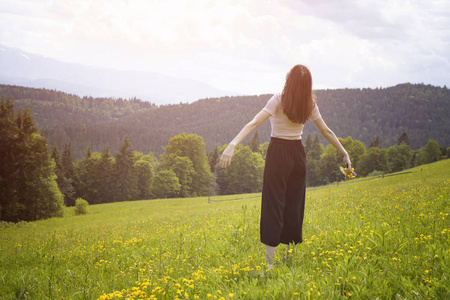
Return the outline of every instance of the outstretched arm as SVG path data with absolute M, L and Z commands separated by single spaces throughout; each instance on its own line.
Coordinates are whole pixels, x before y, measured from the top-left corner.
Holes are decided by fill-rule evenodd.
M 250 122 L 246 124 L 236 137 L 232 140 L 228 146 L 224 151 L 220 159 L 219 164 L 222 168 L 229 166 L 231 163 L 231 158 L 234 152 L 235 147 L 240 143 L 255 129 L 271 116 L 267 111 L 261 110 Z
M 314 123 L 320 131 L 324 138 L 331 144 L 341 153 L 344 155 L 344 161 L 346 162 L 348 170 L 349 169 L 351 169 L 351 161 L 349 156 L 347 152 L 342 145 L 334 133 L 326 124 L 322 118 L 313 121 Z

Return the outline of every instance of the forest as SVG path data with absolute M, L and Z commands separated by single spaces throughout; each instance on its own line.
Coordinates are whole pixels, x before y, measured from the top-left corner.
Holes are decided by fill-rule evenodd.
M 261 126 L 245 141 L 237 147 L 230 167 L 223 169 L 217 167 L 219 157 L 227 144 L 221 140 L 230 140 L 253 115 L 252 109 L 257 112 L 270 95 L 199 100 L 192 104 L 169 105 L 160 107 L 138 100 L 80 98 L 76 96 L 45 90 L 3 86 L 6 90 L 10 89 L 8 98 L 0 97 L 0 221 L 30 221 L 61 215 L 63 206 L 73 206 L 78 198 L 86 201 L 90 204 L 147 199 L 252 193 L 261 191 L 265 155 L 268 146 L 267 127 Z M 444 144 L 439 145 L 437 139 L 446 141 L 449 137 L 438 133 L 444 133 L 448 122 L 441 114 L 448 111 L 448 89 L 435 88 L 428 94 L 440 95 L 438 100 L 420 101 L 415 111 L 427 112 L 425 118 L 437 117 L 427 120 L 429 133 L 422 144 L 414 145 L 414 121 L 407 123 L 412 127 L 398 134 L 386 148 L 386 133 L 373 135 L 367 143 L 351 136 L 339 139 L 349 153 L 358 176 L 376 175 L 399 171 L 449 157 L 449 148 Z M 323 145 L 319 134 L 305 130 L 303 137 L 307 159 L 307 186 L 316 186 L 342 180 L 339 168 L 342 164 L 342 157 L 332 145 Z M 322 115 L 338 116 L 351 116 L 347 113 L 327 112 L 326 96 L 316 91 L 318 98 L 324 98 L 320 103 Z M 349 131 L 363 121 L 349 117 L 341 121 L 342 127 Z M 61 146 L 50 138 L 58 131 L 61 135 Z M 392 113 L 390 119 L 379 118 L 389 124 L 398 124 Z M 207 139 L 196 132 L 202 132 L 209 138 L 215 141 L 209 150 Z M 367 113 L 369 106 L 359 112 L 372 120 L 375 115 Z M 350 94 L 363 92 L 350 89 L 346 99 L 355 99 Z M 443 130 L 435 130 L 434 119 L 441 123 Z M 20 101 L 10 100 L 13 96 L 27 98 Z M 81 154 L 76 155 L 74 149 L 81 149 Z M 55 119 L 60 119 L 62 124 L 58 126 Z M 406 111 L 397 115 L 409 115 Z M 427 86 L 418 86 L 425 91 Z M 435 108 L 440 100 L 442 105 Z M 396 102 L 401 102 L 400 95 Z
M 162 154 L 162 149 L 173 136 L 183 133 L 203 136 L 207 151 L 212 151 L 216 146 L 228 143 L 246 123 L 263 107 L 272 95 L 228 97 L 203 99 L 190 104 L 186 103 L 159 106 L 136 99 L 124 99 L 81 97 L 50 90 L 0 85 L 0 96 L 13 101 L 15 109 L 28 107 L 36 124 L 51 145 L 55 145 L 61 149 L 69 142 L 73 145 L 73 153 L 75 160 L 83 157 L 88 146 L 99 153 L 108 144 L 113 155 L 127 135 L 134 149 L 143 153 L 153 152 L 156 156 Z M 411 148 L 415 150 L 424 145 L 432 138 L 442 145 L 450 145 L 450 136 L 447 131 L 450 126 L 450 92 L 447 87 L 437 87 L 429 85 L 408 83 L 386 88 L 316 90 L 317 102 L 324 119 L 337 136 L 344 138 L 349 136 L 360 141 L 367 147 L 375 136 L 379 136 L 380 147 L 389 147 L 395 144 L 399 136 L 405 131 L 409 136 Z M 269 142 L 270 132 L 270 125 L 268 121 L 258 128 L 261 142 Z M 303 137 L 320 133 L 311 122 L 306 122 Z M 319 140 L 325 145 L 326 141 L 319 135 Z

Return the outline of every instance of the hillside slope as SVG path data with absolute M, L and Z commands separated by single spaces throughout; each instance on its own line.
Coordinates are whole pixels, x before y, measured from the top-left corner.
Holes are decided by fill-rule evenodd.
M 0 275 L 2 279 L 1 299 L 14 299 L 23 294 L 30 299 L 68 299 L 79 293 L 90 299 L 107 299 L 118 298 L 139 299 L 152 297 L 175 299 L 182 294 L 185 298 L 218 299 L 224 296 L 228 299 L 362 299 L 448 299 L 449 292 L 450 254 L 448 250 L 450 196 L 450 159 L 412 169 L 409 174 L 330 186 L 307 191 L 307 204 L 303 226 L 303 243 L 295 246 L 288 260 L 284 261 L 285 247 L 278 246 L 273 270 L 264 269 L 264 249 L 259 237 L 260 194 L 213 197 L 215 201 L 208 202 L 208 197 L 121 202 L 89 206 L 87 215 L 75 215 L 74 208 L 67 208 L 65 217 L 26 223 L 0 224 L 7 228 L 0 228 Z
M 229 142 L 237 133 L 266 103 L 272 95 L 229 97 L 203 99 L 190 104 L 184 104 L 157 106 L 135 99 L 130 101 L 99 98 L 83 98 L 53 91 L 15 87 L 15 93 L 11 92 L 12 86 L 0 86 L 0 95 L 13 96 L 16 107 L 27 106 L 32 109 L 37 123 L 51 144 L 57 144 L 60 149 L 69 140 L 73 144 L 75 157 L 82 156 L 90 142 L 94 151 L 100 151 L 108 143 L 113 152 L 127 135 L 135 149 L 145 153 L 151 151 L 159 155 L 170 138 L 179 133 L 194 133 L 203 137 L 208 150 Z M 402 84 L 394 87 L 375 89 L 354 89 L 316 90 L 318 104 L 323 118 L 339 137 L 351 136 L 361 141 L 367 146 L 375 135 L 380 136 L 381 147 L 388 147 L 396 143 L 399 136 L 405 131 L 408 135 L 413 149 L 426 144 L 430 138 L 437 140 L 440 145 L 450 145 L 450 137 L 448 133 L 450 126 L 450 91 L 446 88 L 420 84 Z M 258 129 L 262 142 L 269 141 L 271 125 L 267 122 Z M 304 137 L 310 134 L 314 135 L 318 133 L 312 122 L 305 124 Z

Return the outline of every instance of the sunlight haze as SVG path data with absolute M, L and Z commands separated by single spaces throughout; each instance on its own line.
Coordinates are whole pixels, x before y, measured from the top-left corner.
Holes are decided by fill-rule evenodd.
M 201 0 L 181 1 L 177 0 L 155 1 L 134 0 L 56 1 L 1 0 L 0 5 L 0 44 L 64 61 L 121 70 L 149 71 L 175 77 L 194 79 L 222 90 L 250 94 L 276 93 L 282 89 L 286 72 L 295 64 L 300 63 L 309 67 L 313 75 L 314 89 L 341 88 L 386 87 L 405 82 L 430 84 L 444 87 L 450 80 L 450 1 L 309 1 L 287 0 L 273 1 L 227 0 L 215 1 Z

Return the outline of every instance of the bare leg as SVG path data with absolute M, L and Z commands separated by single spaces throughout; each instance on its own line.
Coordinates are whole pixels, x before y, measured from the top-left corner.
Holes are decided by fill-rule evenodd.
M 266 261 L 269 265 L 273 265 L 273 260 L 275 253 L 276 247 L 274 247 L 266 245 L 266 250 L 265 255 Z
M 287 260 L 290 253 L 289 251 L 291 248 L 290 244 L 287 244 L 286 252 L 285 256 L 285 260 L 286 258 Z

